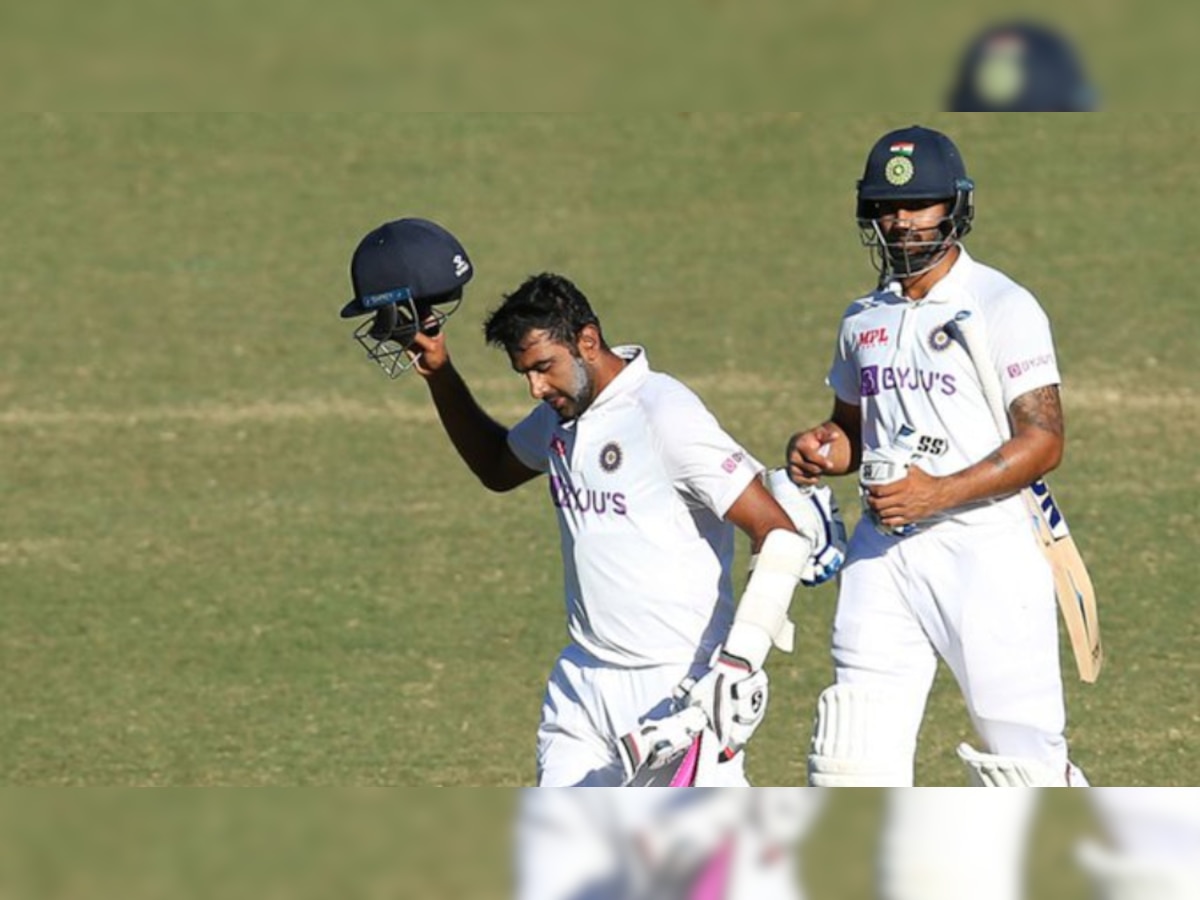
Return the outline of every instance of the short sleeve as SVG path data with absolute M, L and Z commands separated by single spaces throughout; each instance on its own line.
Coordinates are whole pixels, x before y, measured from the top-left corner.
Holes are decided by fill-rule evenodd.
M 764 467 L 724 430 L 699 398 L 680 383 L 660 392 L 645 408 L 659 446 L 664 466 L 676 489 L 694 498 L 721 518 Z
M 1033 295 L 1022 288 L 1006 294 L 986 311 L 990 348 L 1000 379 L 1006 409 L 1017 397 L 1039 388 L 1057 384 L 1061 382 L 1049 319 Z
M 520 462 L 531 470 L 544 473 L 549 469 L 548 448 L 552 437 L 558 423 L 557 413 L 550 407 L 540 403 L 528 416 L 509 430 L 507 440 L 509 447 Z
M 844 313 L 840 324 L 831 367 L 826 378 L 826 384 L 832 388 L 839 400 L 850 405 L 858 406 L 862 403 L 859 366 L 851 351 L 850 330 L 850 323 L 853 317 L 864 309 L 867 299 L 863 299 L 852 302 Z
M 857 364 L 846 351 L 846 343 L 843 338 L 844 326 L 839 331 L 839 336 L 835 347 L 833 360 L 825 382 L 835 391 L 839 400 L 856 406 L 861 404 L 860 385 L 860 377 Z

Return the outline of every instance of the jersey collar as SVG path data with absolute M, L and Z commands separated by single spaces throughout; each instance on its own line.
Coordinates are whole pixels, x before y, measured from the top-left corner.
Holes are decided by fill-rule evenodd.
M 950 302 L 956 299 L 969 276 L 969 270 L 976 264 L 962 243 L 958 244 L 959 256 L 950 270 L 931 288 L 929 292 L 919 303 L 943 303 Z M 912 303 L 904 296 L 900 281 L 894 279 L 884 289 L 884 293 L 894 294 L 901 302 Z
M 961 292 L 969 276 L 969 271 L 975 263 L 963 245 L 959 244 L 959 255 L 949 272 L 931 288 L 924 300 L 929 302 L 940 303 L 951 302 L 961 296 Z
M 637 345 L 622 345 L 611 348 L 614 353 L 626 360 L 626 366 L 609 383 L 582 414 L 580 418 L 585 418 L 594 411 L 612 403 L 615 399 L 631 393 L 636 390 L 649 374 L 649 367 L 645 349 Z

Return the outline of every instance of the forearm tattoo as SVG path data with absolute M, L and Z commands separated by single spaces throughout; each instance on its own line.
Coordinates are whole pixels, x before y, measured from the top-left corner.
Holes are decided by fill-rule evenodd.
M 987 460 L 993 464 L 996 469 L 1003 470 L 1007 470 L 1009 466 L 1008 462 L 1004 458 L 999 449 L 987 456 Z
M 1036 428 L 1061 438 L 1064 433 L 1063 417 L 1058 387 L 1053 385 L 1036 389 L 1020 396 L 1013 401 L 1010 411 L 1014 426 L 1014 431 L 1018 432 L 1027 427 Z

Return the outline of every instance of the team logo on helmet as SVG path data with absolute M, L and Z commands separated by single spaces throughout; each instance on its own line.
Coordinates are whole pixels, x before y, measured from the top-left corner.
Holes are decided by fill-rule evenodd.
M 888 182 L 895 186 L 902 186 L 911 181 L 914 175 L 914 166 L 912 161 L 907 155 L 898 155 L 892 157 L 885 166 L 885 176 Z
M 1015 34 L 1000 36 L 991 40 L 984 49 L 975 77 L 975 87 L 980 96 L 988 102 L 997 105 L 1005 105 L 1013 103 L 1018 99 L 1025 86 L 1026 75 L 1025 48 L 1024 42 L 1020 36 Z
M 951 338 L 946 330 L 944 325 L 939 325 L 933 329 L 929 336 L 929 346 L 935 351 L 944 351 L 951 344 Z
M 610 442 L 601 449 L 599 460 L 602 470 L 608 473 L 616 471 L 621 465 L 623 458 L 623 454 L 619 445 L 615 442 Z

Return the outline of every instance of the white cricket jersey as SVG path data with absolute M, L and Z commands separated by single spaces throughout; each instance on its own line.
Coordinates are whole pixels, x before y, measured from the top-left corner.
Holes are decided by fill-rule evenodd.
M 1022 394 L 1060 381 L 1049 321 L 1032 293 L 1000 272 L 977 262 L 961 246 L 958 261 L 921 302 L 903 298 L 898 281 L 851 304 L 844 314 L 828 382 L 842 401 L 861 406 L 863 449 L 887 448 L 901 427 L 907 424 L 922 436 L 924 456 L 917 465 L 934 476 L 947 476 L 971 466 L 993 452 L 1002 442 L 971 361 L 963 347 L 948 336 L 945 327 L 961 310 L 983 319 L 995 367 L 1000 377 L 1005 407 Z M 955 510 L 939 517 L 959 521 L 995 521 L 1005 517 L 1025 517 L 1023 504 L 1015 495 L 999 501 L 988 501 Z
M 630 346 L 613 349 L 629 362 L 577 420 L 562 422 L 553 408 L 542 403 L 508 433 L 509 446 L 526 467 L 549 474 L 549 493 L 560 523 L 568 631 L 571 639 L 600 661 L 629 667 L 704 661 L 726 635 L 734 613 L 731 570 L 734 551 L 733 526 L 723 521 L 724 514 L 763 467 L 726 433 L 697 396 L 673 377 L 650 370 L 644 349 Z

